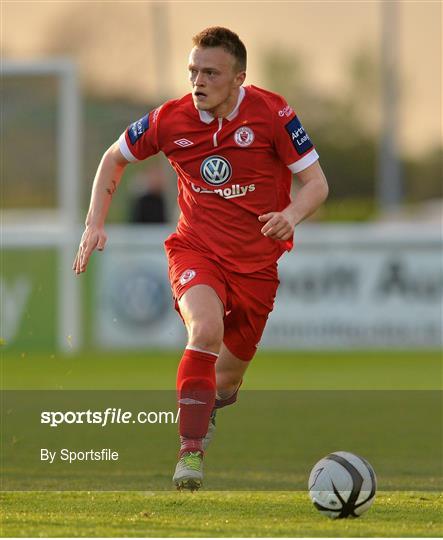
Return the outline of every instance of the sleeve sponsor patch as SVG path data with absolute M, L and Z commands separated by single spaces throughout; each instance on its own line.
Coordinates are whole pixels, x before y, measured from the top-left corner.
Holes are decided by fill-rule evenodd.
M 308 135 L 305 131 L 300 121 L 296 115 L 292 120 L 285 125 L 285 128 L 289 135 L 291 139 L 292 143 L 298 154 L 301 155 L 314 147 Z
M 130 125 L 128 129 L 128 135 L 132 145 L 134 145 L 144 133 L 148 130 L 149 126 L 149 114 L 144 116 L 144 117 Z

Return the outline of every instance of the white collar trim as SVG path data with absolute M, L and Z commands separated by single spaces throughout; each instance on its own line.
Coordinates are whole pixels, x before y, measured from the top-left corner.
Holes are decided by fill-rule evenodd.
M 234 119 L 238 114 L 240 105 L 243 100 L 245 96 L 245 89 L 241 86 L 239 90 L 239 94 L 237 102 L 235 107 L 227 117 L 226 115 L 226 119 L 230 121 Z M 207 111 L 198 110 L 199 115 L 202 122 L 209 124 L 216 118 Z

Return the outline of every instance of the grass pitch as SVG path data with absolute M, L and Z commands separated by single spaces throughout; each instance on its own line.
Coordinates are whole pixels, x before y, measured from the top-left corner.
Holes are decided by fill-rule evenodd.
M 196 493 L 123 491 L 119 492 L 3 492 L 1 496 L 2 537 L 59 537 L 63 536 L 108 537 L 303 537 L 307 536 L 348 537 L 443 537 L 443 496 L 437 491 L 380 491 L 372 508 L 362 518 L 332 521 L 319 514 L 310 501 L 306 491 L 202 491 L 197 494 Z M 352 353 L 260 353 L 254 361 L 245 381 L 244 389 L 301 390 L 441 390 L 441 356 L 437 353 Z M 179 353 L 125 354 L 87 354 L 69 357 L 58 357 L 48 354 L 12 353 L 3 354 L 2 365 L 3 389 L 173 389 Z M 227 414 L 223 421 L 224 429 L 229 429 L 230 420 Z M 264 467 L 263 478 L 272 473 Z M 235 489 L 241 489 L 241 477 Z M 442 474 L 436 467 L 435 476 Z
M 99 493 L 70 492 L 66 493 L 14 493 L 2 496 L 3 536 L 25 537 L 30 536 L 53 537 L 75 536 L 94 537 L 336 537 L 437 537 L 443 535 L 442 518 L 442 496 L 434 493 L 380 493 L 369 512 L 359 519 L 331 520 L 319 514 L 311 504 L 306 493 L 257 492 L 253 493 L 237 492 L 162 493 L 154 492 Z
M 256 390 L 320 390 L 324 389 L 375 390 L 425 390 L 442 388 L 442 358 L 439 352 L 403 351 L 382 353 L 353 351 L 347 352 L 276 352 L 264 351 L 257 354 L 247 372 L 242 389 Z M 6 389 L 40 389 L 61 390 L 82 389 L 131 390 L 135 389 L 170 390 L 175 389 L 176 370 L 182 352 L 153 351 L 148 353 L 121 352 L 99 353 L 90 352 L 66 356 L 25 350 L 3 351 L 1 362 L 1 386 Z

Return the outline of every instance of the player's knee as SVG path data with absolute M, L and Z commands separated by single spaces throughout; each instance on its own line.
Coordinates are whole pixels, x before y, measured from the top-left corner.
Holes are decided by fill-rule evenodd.
M 189 330 L 189 344 L 204 350 L 215 352 L 219 350 L 221 346 L 223 338 L 223 324 L 213 320 L 202 320 L 200 321 L 196 321 L 191 324 Z

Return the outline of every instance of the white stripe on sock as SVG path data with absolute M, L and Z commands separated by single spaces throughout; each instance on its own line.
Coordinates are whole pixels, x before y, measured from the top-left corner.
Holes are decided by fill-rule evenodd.
M 219 355 L 216 353 L 209 351 L 207 351 L 191 345 L 187 345 L 186 348 L 186 349 L 194 351 L 212 355 L 216 357 L 216 359 Z

